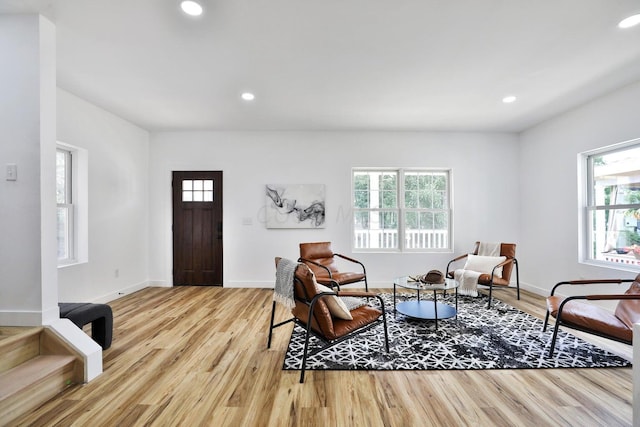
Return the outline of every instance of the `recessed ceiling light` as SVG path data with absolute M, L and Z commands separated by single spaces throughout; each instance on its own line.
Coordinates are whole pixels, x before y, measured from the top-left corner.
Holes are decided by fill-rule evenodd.
M 636 14 L 623 19 L 618 25 L 618 27 L 624 29 L 632 27 L 636 25 L 640 24 L 640 14 Z
M 182 11 L 191 16 L 199 16 L 203 13 L 203 9 L 202 7 L 198 2 L 190 0 L 183 0 L 180 4 Z
M 251 101 L 255 99 L 255 95 L 253 93 L 247 92 L 245 92 L 241 94 L 241 98 L 246 101 Z
M 516 101 L 516 96 L 511 95 L 503 98 L 502 101 L 504 103 L 512 103 Z

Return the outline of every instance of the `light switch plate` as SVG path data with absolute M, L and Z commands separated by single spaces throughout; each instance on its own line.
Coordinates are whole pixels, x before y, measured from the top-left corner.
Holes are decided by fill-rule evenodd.
M 7 164 L 6 167 L 6 180 L 9 181 L 16 181 L 17 179 L 17 165 L 15 164 Z

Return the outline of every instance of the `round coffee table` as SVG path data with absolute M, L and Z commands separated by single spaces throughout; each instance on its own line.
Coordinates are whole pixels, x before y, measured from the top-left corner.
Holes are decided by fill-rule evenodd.
M 445 283 L 439 284 L 423 283 L 415 280 L 409 276 L 403 276 L 394 279 L 393 284 L 394 284 L 393 301 L 395 313 L 400 313 L 406 316 L 419 319 L 430 320 L 434 320 L 436 329 L 438 320 L 445 319 L 457 316 L 458 295 L 457 290 L 460 283 L 452 279 L 445 279 Z M 417 300 L 404 301 L 396 304 L 396 299 L 397 287 L 414 290 L 417 291 Z M 437 302 L 437 291 L 452 291 L 455 290 L 455 307 L 448 304 Z M 433 301 L 420 300 L 420 291 L 433 291 Z

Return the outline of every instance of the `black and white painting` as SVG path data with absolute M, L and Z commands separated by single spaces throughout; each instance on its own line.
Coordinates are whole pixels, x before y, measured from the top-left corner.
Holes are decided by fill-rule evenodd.
M 305 184 L 283 185 L 271 184 L 266 186 L 266 228 L 325 228 L 325 184 Z

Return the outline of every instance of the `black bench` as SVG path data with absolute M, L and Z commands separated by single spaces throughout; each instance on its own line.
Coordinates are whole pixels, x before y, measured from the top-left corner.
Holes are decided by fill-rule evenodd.
M 111 346 L 112 339 L 113 319 L 112 311 L 110 306 L 106 304 L 82 303 L 59 303 L 60 313 L 60 317 L 68 319 L 81 329 L 87 324 L 91 322 L 91 333 L 92 339 L 98 343 L 105 350 Z

